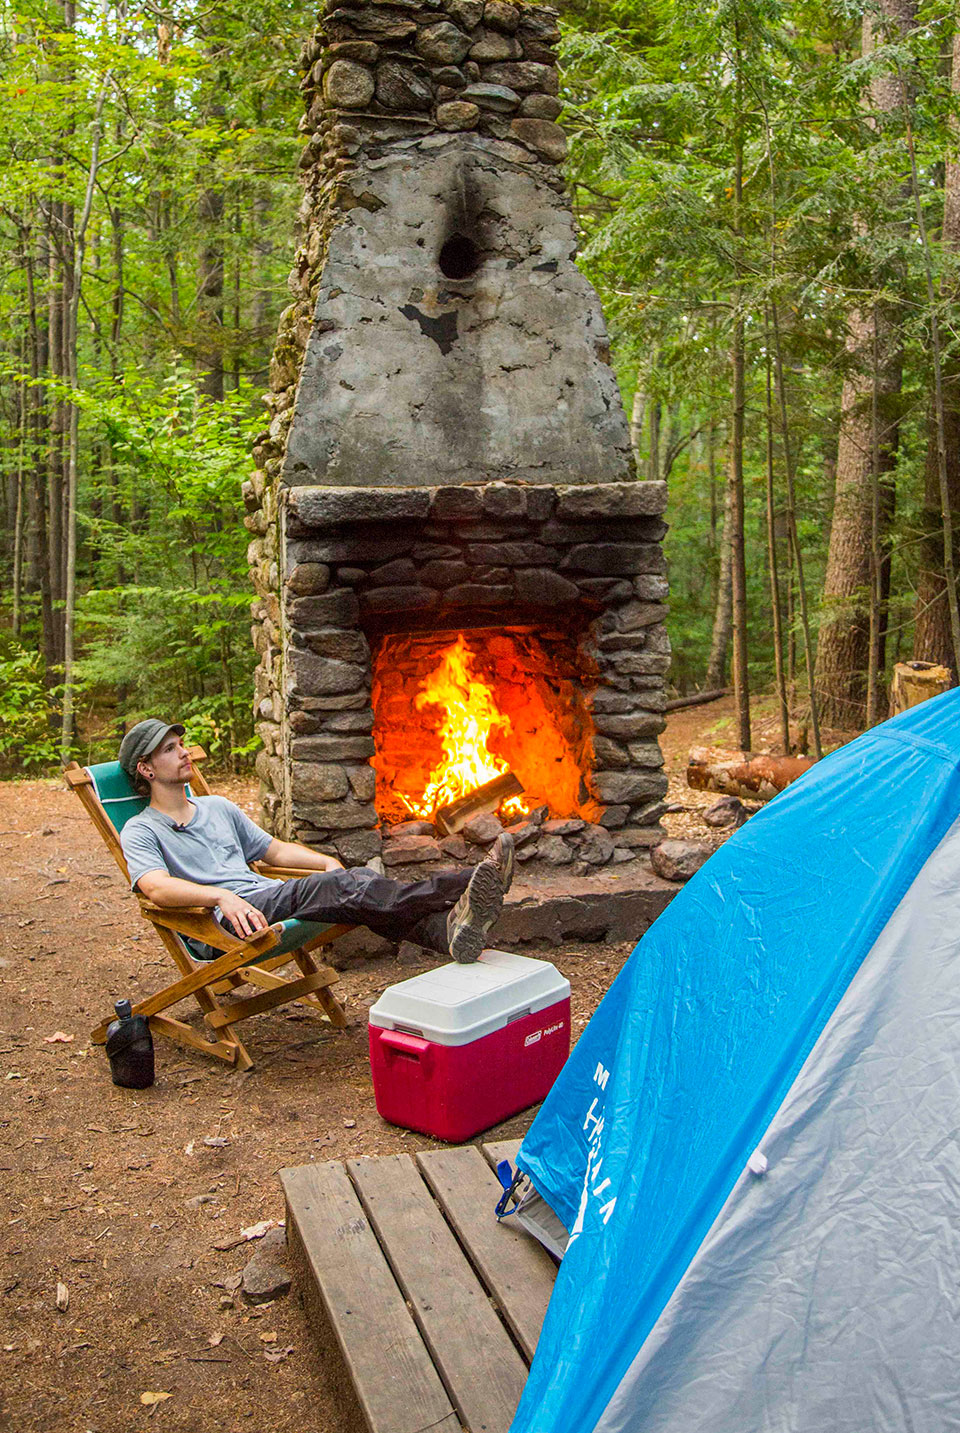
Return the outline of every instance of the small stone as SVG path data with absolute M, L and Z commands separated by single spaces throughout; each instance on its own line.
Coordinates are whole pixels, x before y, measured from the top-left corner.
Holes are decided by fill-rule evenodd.
M 555 835 L 540 836 L 536 849 L 537 856 L 548 864 L 557 866 L 570 864 L 573 860 L 573 851 L 561 836 Z
M 614 850 L 614 839 L 602 825 L 588 823 L 577 843 L 577 853 L 581 860 L 593 866 L 606 864 L 611 858 Z
M 291 572 L 286 581 L 287 590 L 295 595 L 318 595 L 324 593 L 329 585 L 330 568 L 323 564 L 306 562 L 297 564 Z
M 383 522 L 395 519 L 418 519 L 426 516 L 430 505 L 430 489 L 392 489 L 295 487 L 288 490 L 287 503 L 303 523 L 309 527 L 339 525 L 343 523 L 372 521 Z
M 623 826 L 629 815 L 630 808 L 626 805 L 613 805 L 607 807 L 600 819 L 600 824 L 609 829 L 615 829 Z
M 620 864 L 634 860 L 637 858 L 635 851 L 618 847 L 614 849 L 610 864 Z
M 558 117 L 562 109 L 562 102 L 555 96 L 535 92 L 526 95 L 521 103 L 520 110 L 521 116 L 552 121 Z
M 349 789 L 347 777 L 339 765 L 316 763 L 305 763 L 299 771 L 295 768 L 298 793 L 308 799 L 320 801 L 333 801 L 345 796 Z M 295 739 L 292 744 L 294 751 L 298 746 L 303 739 Z
M 738 828 L 744 824 L 752 814 L 736 796 L 724 796 L 703 813 L 703 819 L 706 824 L 714 828 L 721 829 L 729 827 Z
M 444 595 L 447 605 L 458 607 L 492 607 L 509 604 L 513 599 L 514 591 L 513 586 L 501 585 L 483 585 L 479 583 L 467 583 L 450 588 Z
M 657 544 L 608 542 L 604 543 L 574 545 L 561 563 L 561 567 L 603 576 L 635 576 L 642 572 L 655 572 L 665 565 L 662 550 Z
M 461 94 L 461 99 L 475 103 L 483 109 L 501 113 L 512 113 L 520 104 L 520 95 L 514 90 L 505 86 L 487 83 L 471 83 Z
M 346 59 L 337 59 L 326 72 L 323 82 L 324 95 L 328 102 L 337 108 L 364 109 L 374 97 L 375 85 L 373 75 L 364 67 Z
M 466 822 L 461 833 L 467 841 L 479 846 L 489 847 L 503 831 L 503 826 L 497 817 L 491 813 L 480 813 Z
M 504 31 L 509 34 L 515 33 L 520 23 L 520 12 L 517 6 L 505 0 L 486 0 L 483 10 L 483 18 L 485 25 Z
M 348 767 L 344 768 L 349 779 L 350 787 L 354 797 L 361 801 L 374 801 L 376 792 L 376 774 L 374 769 L 367 765 L 356 767 Z
M 189 1198 L 186 1202 L 186 1207 L 192 1209 L 197 1209 L 204 1205 L 209 1204 L 214 1202 L 214 1196 L 208 1193 L 202 1193 Z
M 484 9 L 483 0 L 450 0 L 447 9 L 454 21 L 466 30 L 472 30 L 478 25 L 483 17 Z
M 463 72 L 454 66 L 444 66 L 433 71 L 433 78 L 436 85 L 457 91 L 461 90 L 467 82 Z
M 641 774 L 617 771 L 600 771 L 594 773 L 593 783 L 599 799 L 606 804 L 628 804 L 663 795 L 667 786 L 667 778 L 660 773 L 645 773 Z
M 437 560 L 426 562 L 419 572 L 419 579 L 423 584 L 443 589 L 464 582 L 470 575 L 471 569 L 463 561 Z
M 607 769 L 624 770 L 630 765 L 628 753 L 623 746 L 607 737 L 597 734 L 593 740 L 594 757 L 597 764 Z
M 438 841 L 434 837 L 425 835 L 408 835 L 387 841 L 383 848 L 383 859 L 385 866 L 407 865 L 421 862 L 441 860 L 443 854 Z
M 663 838 L 663 831 L 658 822 L 652 825 L 640 827 L 627 827 L 616 830 L 615 839 L 618 847 L 633 849 L 648 849 L 659 844 Z
M 559 85 L 558 72 L 553 67 L 526 61 L 500 63 L 486 67 L 485 78 L 490 83 L 504 85 L 519 92 L 537 91 L 549 94 L 557 94 Z
M 540 828 L 535 822 L 527 820 L 512 825 L 506 828 L 507 833 L 513 837 L 515 847 L 519 849 L 538 836 L 540 832 Z
M 341 659 L 346 661 L 365 662 L 369 657 L 369 646 L 363 633 L 356 631 L 346 631 L 336 628 L 303 634 L 303 644 L 317 655 Z
M 558 515 L 565 518 L 628 517 L 658 516 L 665 511 L 667 503 L 667 484 L 663 481 L 638 481 L 630 482 L 569 486 L 561 490 L 558 499 Z
M 419 586 L 377 588 L 363 593 L 361 597 L 361 610 L 365 613 L 380 613 L 430 610 L 437 605 L 438 599 L 437 593 L 431 588 Z
M 457 65 L 464 59 L 471 47 L 471 41 L 457 26 L 445 20 L 425 27 L 418 32 L 415 49 L 426 61 L 440 65 Z
M 376 67 L 376 98 L 387 109 L 395 111 L 423 111 L 429 109 L 432 101 L 430 88 L 420 80 L 412 69 L 392 61 L 384 61 Z
M 684 840 L 667 840 L 652 848 L 650 857 L 653 870 L 664 879 L 679 883 L 689 880 L 703 865 L 712 853 L 711 848 L 703 843 Z
M 667 598 L 669 591 L 667 579 L 663 576 L 643 574 L 635 578 L 633 586 L 636 596 L 644 601 L 661 601 Z
M 327 627 L 354 627 L 358 619 L 359 607 L 356 596 L 350 591 L 338 590 L 320 595 L 305 596 L 288 602 L 287 610 L 291 626 L 299 630 L 321 629 Z
M 523 516 L 526 511 L 526 494 L 522 485 L 494 482 L 484 487 L 482 499 L 484 512 L 492 516 L 505 517 Z
M 522 55 L 522 49 L 518 42 L 510 36 L 494 31 L 485 34 L 472 45 L 469 52 L 470 58 L 481 64 L 516 59 Z
M 320 734 L 296 738 L 291 744 L 291 756 L 294 762 L 334 762 L 363 760 L 375 754 L 375 747 L 372 737 L 367 735 L 348 735 L 322 733 Z M 311 765 L 306 765 L 306 770 L 317 769 Z M 328 800 L 333 798 L 324 796 L 318 799 Z
M 512 121 L 510 131 L 512 137 L 536 151 L 541 157 L 555 163 L 561 163 L 566 157 L 568 148 L 566 135 L 561 127 L 547 120 L 531 118 L 520 118 Z
M 476 487 L 457 487 L 445 486 L 436 490 L 431 505 L 431 518 L 436 521 L 447 520 L 459 520 L 477 518 L 481 515 L 481 493 Z
M 338 43 L 328 46 L 327 53 L 331 61 L 342 60 L 354 61 L 362 65 L 374 65 L 379 57 L 379 47 L 372 41 L 353 40 Z
M 375 35 L 378 40 L 398 42 L 411 38 L 417 32 L 414 21 L 398 18 L 395 11 L 366 4 L 358 9 L 339 10 L 325 22 L 328 30 L 332 34 L 333 27 L 331 20 L 345 20 L 353 27 L 362 31 L 369 35 Z
M 282 1297 L 288 1293 L 292 1284 L 292 1278 L 283 1261 L 286 1250 L 285 1230 L 281 1227 L 269 1231 L 260 1243 L 257 1252 L 244 1268 L 241 1276 L 240 1291 L 245 1302 L 256 1305 Z
M 443 837 L 440 841 L 440 848 L 448 858 L 460 861 L 466 860 L 469 854 L 467 844 L 459 834 L 453 834 Z
M 381 854 L 381 838 L 378 831 L 353 831 L 337 835 L 332 844 L 337 854 L 347 868 L 364 864 L 369 860 Z M 340 950 L 338 944 L 338 956 Z
M 418 835 L 436 836 L 436 829 L 433 823 L 423 820 L 411 820 L 398 823 L 384 828 L 383 833 L 384 839 L 395 839 L 403 836 Z
M 544 821 L 542 829 L 545 834 L 566 835 L 572 835 L 584 830 L 586 823 L 578 818 L 557 818 Z
M 439 105 L 436 112 L 437 125 L 446 132 L 460 132 L 474 129 L 479 120 L 481 111 L 477 104 L 455 100 Z
M 515 579 L 518 600 L 534 606 L 555 607 L 575 602 L 579 595 L 577 586 L 551 569 L 525 569 L 518 572 Z
M 292 648 L 287 655 L 297 691 L 304 696 L 338 695 L 358 692 L 366 682 L 366 669 L 360 665 L 329 658 L 318 657 L 313 653 L 300 649 Z
M 375 568 L 369 575 L 369 584 L 371 588 L 414 583 L 417 579 L 417 570 L 415 564 L 408 558 L 400 558 Z

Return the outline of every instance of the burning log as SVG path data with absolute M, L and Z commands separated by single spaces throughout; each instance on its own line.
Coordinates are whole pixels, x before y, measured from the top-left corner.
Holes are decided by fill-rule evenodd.
M 524 788 L 516 776 L 508 771 L 439 808 L 435 814 L 434 821 L 442 834 L 456 834 L 475 815 L 486 812 L 495 812 L 504 800 L 523 793 Z
M 692 747 L 688 756 L 687 783 L 691 788 L 716 792 L 763 801 L 770 799 L 803 774 L 814 764 L 814 758 L 758 754 L 707 747 Z

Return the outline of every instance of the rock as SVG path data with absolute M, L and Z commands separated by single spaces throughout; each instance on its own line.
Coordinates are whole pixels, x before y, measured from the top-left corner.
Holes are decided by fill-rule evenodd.
M 290 625 L 299 630 L 314 630 L 329 627 L 354 627 L 359 617 L 359 606 L 356 596 L 352 591 L 340 590 L 288 600 L 287 609 Z
M 493 482 L 484 487 L 482 500 L 484 512 L 492 516 L 507 517 L 523 516 L 526 511 L 526 494 L 523 487 L 518 484 L 510 484 L 503 482 Z
M 362 732 L 368 734 L 372 731 L 374 719 L 373 712 L 369 709 L 354 710 L 336 713 L 324 719 L 323 728 L 328 731 L 345 732 Z
M 712 853 L 711 848 L 702 843 L 692 841 L 667 839 L 651 849 L 651 864 L 654 871 L 664 879 L 678 883 L 689 880 L 701 867 Z
M 557 818 L 544 821 L 542 828 L 544 834 L 557 835 L 572 835 L 584 830 L 586 823 L 578 818 Z
M 655 797 L 661 797 L 667 786 L 667 778 L 659 772 L 638 774 L 618 771 L 600 771 L 593 774 L 593 782 L 599 799 L 606 804 L 628 804 Z
M 366 639 L 362 632 L 354 631 L 345 631 L 338 628 L 333 628 L 314 632 L 309 632 L 303 635 L 304 645 L 312 652 L 320 656 L 336 658 L 347 661 L 364 662 L 369 659 L 369 647 Z
M 480 491 L 473 487 L 461 487 L 446 486 L 436 489 L 432 499 L 430 512 L 432 520 L 443 521 L 479 518 L 482 508 Z M 467 91 L 464 91 L 463 98 L 467 98 Z
M 329 45 L 327 51 L 330 61 L 343 60 L 354 61 L 362 65 L 374 65 L 379 57 L 379 46 L 372 41 L 352 40 Z
M 616 843 L 618 847 L 633 849 L 647 849 L 659 844 L 663 839 L 663 831 L 661 825 L 657 823 L 647 826 L 618 829 L 615 834 Z
M 616 614 L 617 630 L 624 632 L 636 631 L 663 621 L 670 610 L 663 603 L 645 603 L 635 600 L 625 604 Z
M 300 768 L 294 767 L 294 778 L 297 783 L 298 792 L 307 799 L 319 801 L 332 801 L 346 796 L 349 789 L 348 780 L 342 768 L 338 765 L 315 763 L 304 763 Z M 299 743 L 296 738 L 292 744 L 295 749 Z
M 306 562 L 297 564 L 291 572 L 286 581 L 287 590 L 296 596 L 307 595 L 318 595 L 324 593 L 329 585 L 330 569 L 326 564 Z
M 720 798 L 716 803 L 703 813 L 703 818 L 706 824 L 714 828 L 720 829 L 729 827 L 738 828 L 744 824 L 752 814 L 736 796 L 729 795 Z
M 604 865 L 611 859 L 614 848 L 614 839 L 602 825 L 594 824 L 587 824 L 577 842 L 577 855 L 589 865 Z
M 433 98 L 429 87 L 421 81 L 413 70 L 394 61 L 385 61 L 378 64 L 376 71 L 376 98 L 388 110 L 406 112 L 428 110 Z
M 609 829 L 615 829 L 623 826 L 628 818 L 630 809 L 627 805 L 613 805 L 607 807 L 600 819 L 600 824 Z
M 447 7 L 450 15 L 455 22 L 466 30 L 472 30 L 478 25 L 483 17 L 484 7 L 483 0 L 451 0 Z
M 666 599 L 669 591 L 667 579 L 663 576 L 644 574 L 635 578 L 633 586 L 636 596 L 644 601 L 660 601 Z
M 540 836 L 536 849 L 537 856 L 548 864 L 557 866 L 570 864 L 573 860 L 573 851 L 560 835 L 556 835 Z
M 471 130 L 475 128 L 480 116 L 481 111 L 476 104 L 458 100 L 454 100 L 437 106 L 436 117 L 438 126 L 442 129 L 449 132 L 457 132 Z
M 531 148 L 543 158 L 556 163 L 562 162 L 566 157 L 568 148 L 566 135 L 561 127 L 545 119 L 529 118 L 519 118 L 512 121 L 509 131 L 512 137 Z
M 372 767 L 366 765 L 362 766 L 345 768 L 353 795 L 360 801 L 373 801 L 376 793 L 376 773 Z
M 628 750 L 632 765 L 647 768 L 658 768 L 663 766 L 663 757 L 658 744 L 654 742 L 633 742 L 628 744 Z
M 537 606 L 560 606 L 576 601 L 579 594 L 577 586 L 551 569 L 523 569 L 516 574 L 515 583 L 518 600 Z
M 285 1262 L 286 1252 L 285 1230 L 281 1227 L 269 1231 L 260 1242 L 256 1253 L 244 1267 L 241 1277 L 240 1291 L 244 1300 L 250 1304 L 260 1304 L 279 1298 L 287 1294 L 291 1288 L 292 1278 Z
M 468 583 L 450 588 L 445 595 L 447 603 L 452 606 L 481 607 L 489 607 L 508 604 L 512 601 L 514 593 L 513 587 L 504 585 L 483 585 L 479 583 Z
M 388 867 L 440 860 L 443 854 L 438 841 L 434 837 L 423 835 L 408 835 L 387 841 L 383 848 L 383 863 Z
M 417 582 L 417 567 L 410 558 L 399 558 L 377 567 L 370 572 L 368 580 L 371 588 L 412 583 Z
M 592 544 L 578 544 L 573 546 L 560 565 L 565 569 L 569 568 L 598 575 L 611 576 L 636 575 L 643 572 L 653 572 L 664 566 L 662 551 L 658 544 L 609 542 Z
M 470 574 L 470 569 L 465 562 L 446 560 L 437 560 L 426 562 L 419 572 L 420 581 L 426 585 L 443 589 L 466 581 Z
M 294 487 L 289 490 L 287 500 L 289 506 L 308 527 L 319 527 L 354 522 L 382 521 L 425 518 L 428 513 L 431 495 L 429 489 L 380 489 L 349 487 L 334 488 Z
M 520 104 L 520 95 L 510 87 L 488 83 L 471 83 L 461 93 L 461 99 L 475 103 L 483 109 L 503 113 L 512 113 Z
M 469 53 L 471 59 L 479 63 L 489 63 L 520 58 L 523 52 L 519 43 L 513 37 L 494 31 L 482 35 L 471 47 Z
M 619 770 L 626 769 L 630 764 L 628 753 L 624 747 L 607 737 L 598 734 L 594 736 L 593 746 L 596 762 L 605 768 Z
M 667 502 L 667 484 L 663 481 L 638 481 L 603 484 L 592 484 L 565 487 L 558 495 L 557 514 L 565 518 L 628 517 L 658 516 L 665 511 Z
M 319 657 L 310 652 L 292 647 L 288 653 L 288 661 L 292 670 L 296 687 L 301 695 L 310 696 L 356 693 L 366 684 L 366 669 L 359 665 L 334 659 Z
M 520 28 L 525 35 L 532 35 L 538 40 L 547 44 L 556 44 L 560 38 L 560 32 L 557 24 L 555 11 L 545 7 L 539 7 L 535 9 L 525 6 L 520 18 Z
M 587 597 L 605 603 L 613 603 L 624 600 L 630 597 L 634 590 L 632 583 L 621 579 L 599 578 L 584 578 L 577 578 L 578 589 Z
M 333 841 L 334 848 L 346 867 L 361 865 L 375 857 L 379 857 L 381 850 L 381 838 L 378 831 L 366 830 L 359 830 L 337 835 Z M 341 944 L 338 940 L 338 961 L 342 948 Z
M 296 738 L 291 744 L 291 755 L 294 761 L 329 761 L 358 760 L 374 755 L 375 749 L 372 737 L 365 735 L 322 734 Z
M 373 99 L 375 88 L 374 78 L 370 71 L 362 66 L 345 59 L 336 59 L 326 72 L 323 82 L 324 95 L 329 104 L 337 108 L 364 109 Z
M 363 592 L 361 596 L 361 610 L 367 613 L 382 613 L 398 611 L 421 611 L 430 609 L 436 606 L 438 601 L 437 593 L 431 588 L 420 586 L 402 586 L 377 588 Z
M 467 845 L 463 838 L 458 834 L 444 836 L 439 843 L 441 849 L 445 856 L 458 861 L 466 860 L 469 853 Z
M 433 71 L 433 78 L 436 85 L 458 91 L 464 87 L 467 81 L 462 71 L 454 66 L 445 66 Z
M 355 29 L 376 36 L 378 40 L 395 42 L 407 40 L 416 33 L 416 26 L 413 21 L 399 18 L 395 11 L 370 5 L 365 5 L 357 9 L 342 9 L 337 11 L 325 22 L 328 30 L 332 34 L 334 20 L 346 21 Z
M 558 117 L 562 109 L 562 103 L 557 97 L 538 92 L 533 92 L 525 96 L 520 107 L 520 114 L 524 117 L 534 118 L 552 121 Z
M 186 1202 L 186 1207 L 192 1209 L 197 1209 L 204 1205 L 209 1204 L 214 1202 L 214 1196 L 209 1193 L 201 1193 L 189 1198 Z
M 475 845 L 486 847 L 491 845 L 503 830 L 503 826 L 497 817 L 491 813 L 480 813 L 469 820 L 464 826 L 461 833 L 465 839 Z
M 471 49 L 471 40 L 455 25 L 445 20 L 425 27 L 418 32 L 415 49 L 424 59 L 431 63 L 439 65 L 458 65 Z
M 517 91 L 537 91 L 549 94 L 557 94 L 559 85 L 558 74 L 554 67 L 525 61 L 516 61 L 492 65 L 486 68 L 485 77 L 488 82 L 503 85 Z
M 637 859 L 636 852 L 632 850 L 618 847 L 614 851 L 611 860 L 611 864 L 620 864 Z
M 540 828 L 536 823 L 526 820 L 513 824 L 505 829 L 513 838 L 515 846 L 518 850 L 539 836 Z
M 384 828 L 383 833 L 384 838 L 389 840 L 411 835 L 419 835 L 436 836 L 436 828 L 432 823 L 424 820 L 409 820 Z
M 483 20 L 486 25 L 510 34 L 515 33 L 520 23 L 520 12 L 517 6 L 505 0 L 486 0 L 483 10 Z

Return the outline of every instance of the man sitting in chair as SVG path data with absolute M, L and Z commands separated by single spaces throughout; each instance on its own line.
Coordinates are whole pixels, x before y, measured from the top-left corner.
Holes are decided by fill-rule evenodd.
M 125 823 L 120 839 L 132 886 L 155 904 L 169 908 L 199 906 L 213 910 L 236 936 L 247 936 L 287 918 L 364 926 L 391 941 L 408 939 L 463 963 L 475 961 L 484 947 L 486 935 L 497 919 L 514 870 L 513 840 L 505 834 L 498 837 L 490 853 L 471 871 L 443 871 L 420 882 L 399 882 L 364 866 L 347 870 L 336 859 L 297 843 L 280 841 L 262 830 L 237 805 L 218 795 L 188 797 L 185 788 L 193 771 L 180 725 L 149 718 L 136 724 L 123 738 L 117 760 L 140 794 L 150 796 L 149 806 Z M 307 868 L 312 874 L 283 881 L 258 874 L 248 864 L 260 860 L 276 867 Z

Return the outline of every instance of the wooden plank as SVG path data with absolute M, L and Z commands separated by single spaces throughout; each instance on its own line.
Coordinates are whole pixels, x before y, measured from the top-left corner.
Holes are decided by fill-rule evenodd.
M 522 1140 L 518 1139 L 486 1142 L 481 1147 L 483 1153 L 494 1172 L 497 1165 L 502 1159 L 508 1159 L 512 1166 L 516 1169 L 516 1159 Z
M 443 1433 L 459 1433 L 458 1419 L 341 1163 L 331 1162 L 280 1171 L 287 1207 L 287 1229 L 296 1258 L 323 1307 L 368 1427 L 375 1433 L 419 1433 L 427 1428 Z
M 278 981 L 259 995 L 246 997 L 237 1003 L 210 1013 L 207 1017 L 208 1023 L 215 1029 L 238 1022 L 250 1016 L 266 1012 L 280 1004 L 298 1000 L 339 979 L 335 972 L 325 968 L 295 980 Z
M 553 1287 L 557 1266 L 545 1249 L 514 1221 L 498 1222 L 494 1209 L 504 1190 L 479 1149 L 473 1146 L 417 1153 L 416 1161 L 454 1231 L 517 1340 L 528 1362 L 532 1360 Z
M 409 1155 L 397 1155 L 347 1160 L 347 1170 L 399 1284 L 411 1306 L 416 1322 L 463 1424 L 474 1433 L 507 1433 L 527 1377 L 527 1367 L 490 1303 Z

